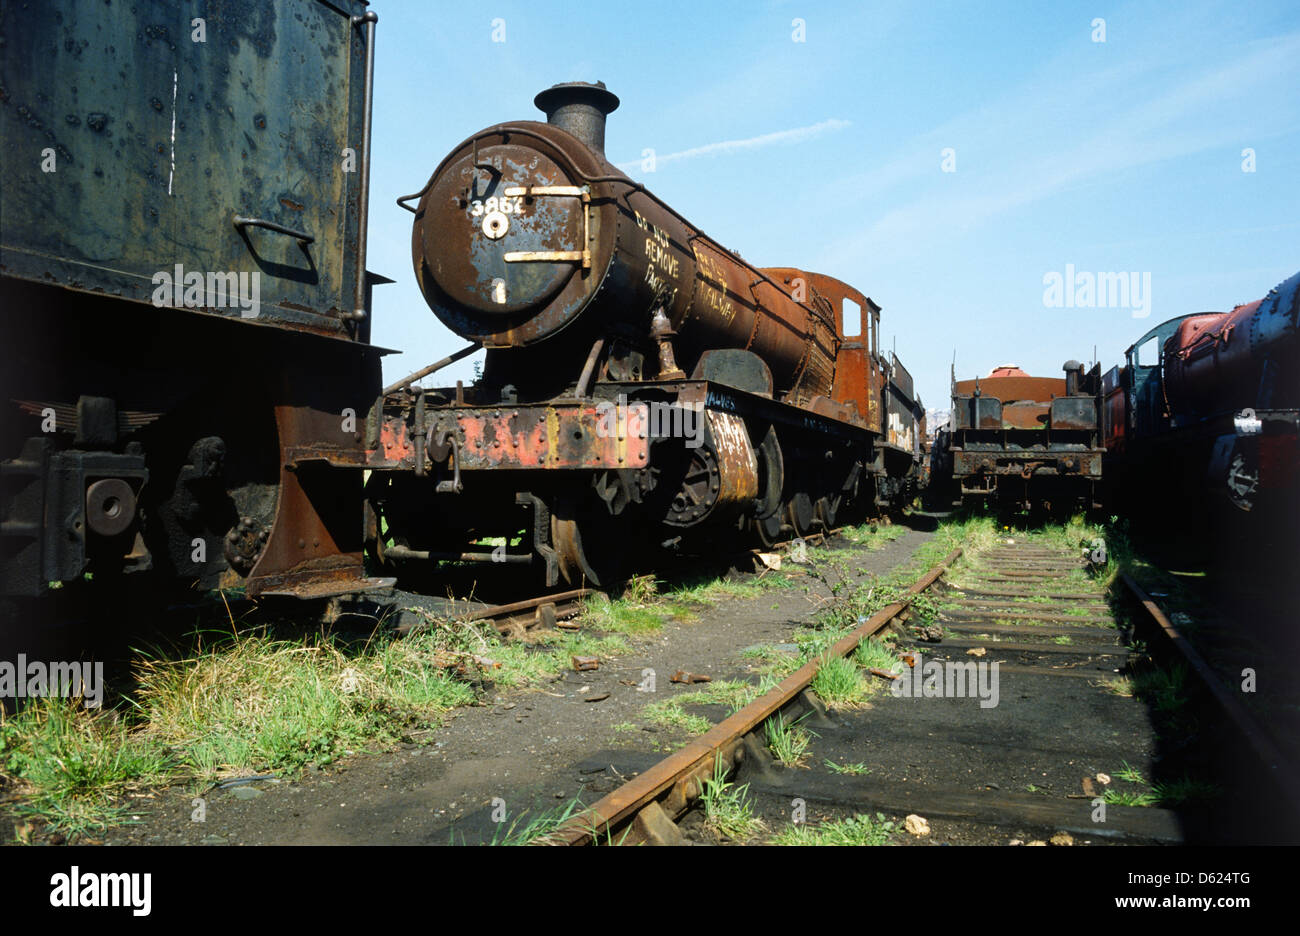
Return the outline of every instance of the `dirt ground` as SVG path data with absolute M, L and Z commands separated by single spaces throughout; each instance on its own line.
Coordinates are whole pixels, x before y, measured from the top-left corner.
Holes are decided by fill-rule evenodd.
M 812 614 L 825 586 L 801 574 L 796 588 L 770 590 L 749 599 L 722 599 L 689 622 L 671 622 L 648 639 L 628 638 L 633 651 L 601 663 L 597 672 L 566 672 L 549 684 L 524 690 L 485 690 L 477 706 L 451 712 L 444 726 L 394 750 L 376 753 L 359 752 L 330 768 L 208 792 L 174 787 L 146 793 L 130 801 L 139 821 L 110 831 L 103 839 L 108 844 L 445 844 L 488 840 L 542 813 L 581 799 L 589 803 L 621 782 L 617 774 L 646 768 L 683 740 L 684 735 L 658 730 L 641 716 L 646 704 L 701 687 L 672 684 L 669 677 L 680 668 L 722 679 L 757 679 L 741 651 L 758 643 L 783 643 Z M 879 549 L 857 551 L 848 565 L 861 573 L 882 574 L 905 562 L 932 534 L 913 529 Z M 655 671 L 655 693 L 637 691 L 647 669 Z M 700 711 L 715 721 L 728 714 L 720 706 Z M 492 822 L 493 808 L 506 813 L 505 823 Z M 584 699 L 610 693 L 598 703 Z

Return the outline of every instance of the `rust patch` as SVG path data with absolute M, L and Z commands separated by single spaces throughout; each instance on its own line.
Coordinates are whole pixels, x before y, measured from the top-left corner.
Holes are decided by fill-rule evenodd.
M 443 411 L 432 417 L 435 431 L 452 430 L 460 441 L 461 470 L 490 469 L 640 468 L 649 463 L 648 408 L 645 404 L 620 405 L 608 404 L 594 405 L 544 406 Z
M 743 419 L 737 415 L 710 410 L 708 414 L 713 446 L 718 459 L 720 489 L 717 496 L 717 505 L 745 505 L 758 496 L 757 458 L 749 440 Z
M 995 398 L 1006 404 L 1023 401 L 1049 402 L 1052 398 L 1066 396 L 1066 381 L 1062 378 L 1030 377 L 1007 376 L 1009 377 L 988 377 L 977 380 L 982 396 Z M 955 381 L 954 394 L 960 396 L 971 396 L 974 392 L 976 380 Z

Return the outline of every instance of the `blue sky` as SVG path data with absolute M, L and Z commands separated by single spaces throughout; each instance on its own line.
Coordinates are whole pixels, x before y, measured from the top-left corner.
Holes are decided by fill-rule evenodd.
M 531 103 L 536 92 L 558 81 L 603 80 L 623 101 L 607 124 L 606 155 L 714 238 L 759 266 L 795 266 L 833 275 L 856 286 L 882 306 L 881 343 L 895 344 L 928 406 L 946 408 L 949 365 L 956 350 L 959 379 L 1009 362 L 1054 377 L 1068 358 L 1113 364 L 1139 335 L 1167 317 L 1251 301 L 1300 268 L 1300 3 L 1048 4 L 754 2 L 750 3 L 438 3 L 419 0 L 374 0 L 378 26 L 369 268 L 398 281 L 376 289 L 373 341 L 405 352 L 385 359 L 385 376 L 392 380 L 464 345 L 429 312 L 415 284 L 410 261 L 411 215 L 394 204 L 396 197 L 420 189 L 437 163 L 472 132 L 504 120 L 543 119 Z M 1150 273 L 1150 317 L 1137 319 L 1129 308 L 1050 308 L 1044 303 L 1045 275 L 1075 271 Z M 447 380 L 472 377 L 472 357 L 443 372 Z M 641 171 L 641 154 L 655 150 L 656 171 Z M 505 42 L 493 42 L 494 19 L 505 20 Z M 1241 171 L 1247 148 L 1254 150 L 1255 172 Z M 1105 19 L 1105 42 L 1094 42 L 1096 18 Z M 805 42 L 792 40 L 801 19 Z

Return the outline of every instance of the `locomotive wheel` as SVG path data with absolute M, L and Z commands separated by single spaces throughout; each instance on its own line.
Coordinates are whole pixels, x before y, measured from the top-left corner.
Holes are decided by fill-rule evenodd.
M 765 518 L 754 518 L 753 527 L 760 542 L 765 548 L 770 548 L 780 541 L 782 533 L 782 518 L 780 510 Z
M 687 527 L 695 525 L 708 516 L 717 500 L 720 487 L 718 462 L 716 454 L 705 445 L 690 451 L 688 464 L 682 481 L 670 504 L 667 522 L 674 527 Z
M 815 532 L 814 527 L 815 515 L 813 503 L 809 495 L 804 492 L 797 492 L 792 497 L 786 508 L 787 517 L 797 536 L 806 537 Z
M 822 525 L 824 530 L 828 532 L 834 528 L 836 519 L 838 515 L 841 498 L 839 494 L 834 496 L 824 496 L 818 499 L 815 505 L 815 517 Z
M 781 495 L 784 483 L 784 472 L 783 457 L 774 427 L 769 426 L 757 453 L 762 474 L 761 495 L 756 508 L 753 524 L 757 537 L 764 547 L 771 547 L 780 540 L 782 532 L 782 510 Z

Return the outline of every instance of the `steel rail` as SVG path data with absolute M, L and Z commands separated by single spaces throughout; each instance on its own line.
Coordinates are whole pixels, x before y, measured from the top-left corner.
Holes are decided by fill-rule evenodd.
M 775 687 L 682 748 L 570 819 L 542 839 L 544 844 L 567 845 L 590 844 L 635 817 L 640 810 L 668 794 L 671 814 L 683 810 L 689 800 L 698 795 L 703 777 L 712 776 L 715 758 L 720 754 L 730 756 L 741 743 L 741 739 L 805 690 L 821 667 L 820 658 L 810 661 Z M 862 640 L 879 632 L 908 607 L 914 598 L 934 583 L 963 552 L 959 546 L 909 588 L 905 597 L 881 609 L 831 647 L 826 656 L 842 657 L 853 651 Z
M 1238 698 L 1226 689 L 1216 674 L 1190 642 L 1166 616 L 1152 598 L 1126 573 L 1122 573 L 1121 578 L 1132 594 L 1146 610 L 1168 640 L 1180 653 L 1226 714 L 1240 731 L 1265 766 L 1272 772 L 1278 784 L 1294 798 L 1300 789 L 1300 781 L 1295 766 L 1264 731 Z

